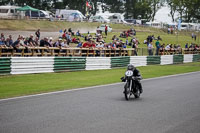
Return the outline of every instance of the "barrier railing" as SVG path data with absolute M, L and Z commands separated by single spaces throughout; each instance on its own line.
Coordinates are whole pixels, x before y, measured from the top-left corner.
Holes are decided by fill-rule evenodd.
M 167 55 L 182 54 L 200 54 L 200 48 L 184 48 L 174 49 L 172 48 L 167 50 L 165 49 L 160 49 L 159 51 L 159 55 Z
M 132 48 L 124 48 L 126 49 L 118 48 L 114 49 L 102 48 L 67 48 L 49 47 L 22 47 L 16 48 L 4 47 L 0 47 L 0 57 L 5 56 L 43 56 L 88 56 L 102 56 L 106 57 L 117 56 L 130 56 L 134 54 L 132 51 L 136 50 Z
M 87 56 L 85 57 L 92 56 L 108 57 L 125 56 L 132 56 L 136 55 L 143 56 L 147 56 L 148 54 L 148 49 L 146 48 L 136 48 L 138 49 L 130 48 L 114 48 L 116 49 L 108 48 L 66 48 L 60 47 L 62 48 L 54 47 L 20 47 L 16 48 L 8 47 L 0 47 L 0 57 L 20 56 L 22 57 L 31 56 Z M 200 48 L 197 49 L 193 48 L 181 48 L 179 49 L 170 49 L 168 50 L 164 49 L 160 49 L 158 54 L 161 55 L 166 55 L 185 54 L 200 54 Z M 152 50 L 154 56 L 156 53 L 156 49 L 154 48 Z

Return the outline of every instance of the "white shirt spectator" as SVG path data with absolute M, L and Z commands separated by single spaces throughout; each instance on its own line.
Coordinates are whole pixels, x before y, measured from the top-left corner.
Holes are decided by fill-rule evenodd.
M 170 49 L 170 45 L 168 44 L 165 48 L 165 50 L 169 50 Z
M 153 46 L 150 42 L 148 45 L 148 49 L 152 49 L 153 47 Z

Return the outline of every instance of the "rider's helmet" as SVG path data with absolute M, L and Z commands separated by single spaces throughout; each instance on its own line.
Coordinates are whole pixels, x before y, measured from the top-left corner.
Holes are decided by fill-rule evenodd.
M 130 64 L 129 64 L 127 68 L 127 70 L 132 70 L 133 71 L 135 69 L 134 65 Z

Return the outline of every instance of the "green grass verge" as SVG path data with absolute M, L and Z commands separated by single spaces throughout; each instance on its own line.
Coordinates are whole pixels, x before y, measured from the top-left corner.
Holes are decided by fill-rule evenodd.
M 122 68 L 118 69 L 105 70 L 83 71 L 73 72 L 57 73 L 35 74 L 20 75 L 0 76 L 0 99 L 12 97 L 25 95 L 36 94 L 46 92 L 56 91 L 84 87 L 99 85 L 108 84 L 113 83 L 120 82 L 120 78 L 124 75 L 126 68 Z M 152 66 L 138 67 L 138 68 L 141 72 L 144 79 L 149 78 L 158 77 L 168 75 L 183 73 L 191 72 L 196 71 L 200 71 L 200 62 L 195 62 L 197 63 L 191 63 L 175 65 L 170 65 L 162 66 L 158 65 Z

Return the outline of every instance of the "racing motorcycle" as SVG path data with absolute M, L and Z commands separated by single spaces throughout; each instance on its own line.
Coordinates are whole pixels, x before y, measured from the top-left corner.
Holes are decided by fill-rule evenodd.
M 141 78 L 134 77 L 133 75 L 133 71 L 129 70 L 128 69 L 125 73 L 125 78 L 123 77 L 120 79 L 125 82 L 126 82 L 124 86 L 124 95 L 126 100 L 128 101 L 133 94 L 135 98 L 139 98 L 140 97 L 140 93 L 138 84 L 135 82 Z

